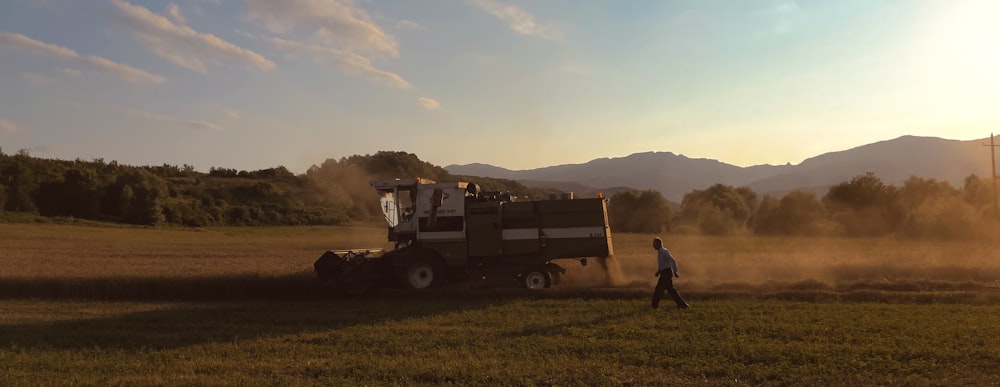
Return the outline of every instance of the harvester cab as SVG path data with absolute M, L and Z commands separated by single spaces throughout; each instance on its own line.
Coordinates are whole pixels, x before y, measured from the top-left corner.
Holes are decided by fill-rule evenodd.
M 333 281 L 337 286 L 356 292 L 379 286 L 396 285 L 416 289 L 422 289 L 448 282 L 460 282 L 472 279 L 511 279 L 530 289 L 542 289 L 558 282 L 565 270 L 553 260 L 597 258 L 603 260 L 613 254 L 610 229 L 608 225 L 606 203 L 603 198 L 573 199 L 571 194 L 549 200 L 515 201 L 511 195 L 499 192 L 481 192 L 476 184 L 461 182 L 438 183 L 429 179 L 381 179 L 370 184 L 380 194 L 380 206 L 387 222 L 388 240 L 395 243 L 395 249 L 386 253 L 376 250 L 327 251 L 313 266 L 322 281 Z
M 372 185 L 380 195 L 380 204 L 388 226 L 388 239 L 396 244 L 397 248 L 407 246 L 420 239 L 450 239 L 463 238 L 464 224 L 464 205 L 468 192 L 469 183 L 437 183 L 431 180 L 417 178 L 412 180 L 391 179 L 372 182 Z

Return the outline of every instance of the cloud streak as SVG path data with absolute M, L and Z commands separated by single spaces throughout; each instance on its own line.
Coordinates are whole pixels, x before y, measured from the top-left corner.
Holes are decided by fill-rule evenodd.
M 165 78 L 145 71 L 98 56 L 83 56 L 69 48 L 32 39 L 24 35 L 15 33 L 1 32 L 0 37 L 0 46 L 28 51 L 36 54 L 49 56 L 66 61 L 71 61 L 84 64 L 94 70 L 118 77 L 127 81 L 138 83 L 152 83 L 156 84 L 166 82 Z
M 23 50 L 42 55 L 47 55 L 66 60 L 77 59 L 81 56 L 75 51 L 66 47 L 56 45 L 35 40 L 21 34 L 5 32 L 0 34 L 0 46 L 4 46 Z
M 234 62 L 261 70 L 270 70 L 276 68 L 276 64 L 253 51 L 238 46 L 209 33 L 201 33 L 185 25 L 177 24 L 165 17 L 157 14 L 142 6 L 135 5 L 122 0 L 111 0 L 118 13 L 132 31 L 137 40 L 158 56 L 182 68 L 201 73 L 207 73 L 209 66 L 229 62 Z
M 419 100 L 418 101 L 421 105 L 430 110 L 434 110 L 440 106 L 439 102 L 433 99 L 426 97 L 421 97 L 417 99 Z
M 22 128 L 13 122 L 0 118 L 0 134 L 11 134 L 22 131 Z
M 555 27 L 550 25 L 542 25 L 537 22 L 534 15 L 522 8 L 495 0 L 468 0 L 473 4 L 490 14 L 503 21 L 507 22 L 512 30 L 522 35 L 539 37 L 552 40 L 561 39 L 564 35 L 562 31 Z
M 183 25 L 187 23 L 186 19 L 183 15 L 178 4 L 174 3 L 168 3 L 165 9 L 167 13 L 173 21 L 179 24 Z
M 152 121 L 184 126 L 198 129 L 217 130 L 221 130 L 222 127 L 214 123 L 208 122 L 187 120 L 178 118 L 165 116 L 144 111 L 129 109 L 115 109 L 124 114 L 146 119 Z
M 299 29 L 308 29 L 313 35 L 313 39 L 327 45 L 336 45 L 350 52 L 380 53 L 398 57 L 398 44 L 395 39 L 374 22 L 365 10 L 356 6 L 352 0 L 246 0 L 247 13 L 250 19 L 262 21 L 266 27 L 274 33 L 287 34 Z
M 288 52 L 297 52 L 307 54 L 313 57 L 317 62 L 331 65 L 343 72 L 355 76 L 362 77 L 374 82 L 401 89 L 406 89 L 411 87 L 410 83 L 397 74 L 374 67 L 369 59 L 360 55 L 332 48 L 308 44 L 277 38 L 268 38 L 267 41 L 274 45 L 277 49 Z
M 426 27 L 419 23 L 409 20 L 400 20 L 395 24 L 395 28 L 399 29 L 422 30 L 426 29 Z
M 55 78 L 42 74 L 35 73 L 29 72 L 21 72 L 21 77 L 27 84 L 35 86 L 54 84 L 59 82 L 59 80 Z

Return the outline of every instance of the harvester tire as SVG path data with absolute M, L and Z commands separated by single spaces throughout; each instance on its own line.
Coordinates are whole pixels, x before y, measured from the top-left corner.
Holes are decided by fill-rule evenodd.
M 524 284 L 527 289 L 532 290 L 541 290 L 550 286 L 551 281 L 548 273 L 543 271 L 529 271 L 523 275 L 522 279 Z
M 429 288 L 441 282 L 443 278 L 443 273 L 438 267 L 423 259 L 419 259 L 411 262 L 406 271 L 405 284 L 410 288 L 416 290 L 421 290 Z

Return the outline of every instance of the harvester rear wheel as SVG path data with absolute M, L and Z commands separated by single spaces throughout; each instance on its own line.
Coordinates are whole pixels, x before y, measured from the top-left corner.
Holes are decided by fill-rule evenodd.
M 540 271 L 528 271 L 523 277 L 524 284 L 527 289 L 532 290 L 541 290 L 549 286 L 550 282 L 550 278 L 547 272 Z
M 411 289 L 420 290 L 428 288 L 440 281 L 436 281 L 437 277 L 440 277 L 442 273 L 439 273 L 431 263 L 423 260 L 416 260 L 409 265 L 406 275 L 406 283 Z

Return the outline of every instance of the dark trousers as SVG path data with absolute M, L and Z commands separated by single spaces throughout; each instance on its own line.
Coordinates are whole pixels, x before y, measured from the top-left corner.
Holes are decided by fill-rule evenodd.
M 655 288 L 652 299 L 652 308 L 658 308 L 660 300 L 661 300 L 665 291 L 669 292 L 670 295 L 679 308 L 685 308 L 689 306 L 678 293 L 673 284 L 673 273 L 671 269 L 665 269 L 659 274 L 659 279 Z

